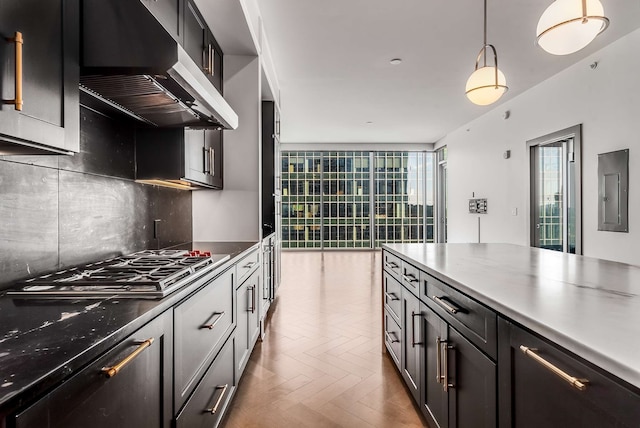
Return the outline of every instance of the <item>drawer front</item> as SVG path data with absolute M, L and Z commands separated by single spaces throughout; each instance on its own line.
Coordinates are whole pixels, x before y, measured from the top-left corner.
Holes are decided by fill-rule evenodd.
M 127 338 L 30 407 L 15 416 L 12 426 L 19 428 L 69 428 L 73 427 L 110 428 L 116 427 L 169 428 L 172 417 L 171 388 L 172 324 L 172 316 L 169 310 L 152 321 Z M 105 368 L 111 368 L 108 378 Z
M 389 309 L 385 309 L 384 321 L 385 325 L 384 339 L 386 347 L 392 358 L 398 370 L 400 371 L 402 343 L 401 342 L 402 338 L 401 329 L 393 316 L 389 314 Z
M 542 339 L 517 326 L 505 322 L 509 329 L 509 354 L 502 354 L 499 363 L 501 380 L 499 384 L 508 386 L 512 389 L 501 394 L 501 408 L 512 409 L 507 418 L 509 427 L 592 427 L 605 428 L 638 427 L 640 419 L 640 396 L 617 382 L 612 378 L 561 348 Z M 581 383 L 572 383 L 574 379 Z
M 258 266 L 260 262 L 260 253 L 257 248 L 248 255 L 242 259 L 236 264 L 237 268 L 237 280 L 236 284 L 242 284 Z
M 217 277 L 202 289 L 174 308 L 175 346 L 175 403 L 176 409 L 180 408 L 213 357 L 218 351 L 228 336 L 235 324 L 233 297 L 233 280 L 234 270 L 230 269 Z
M 497 355 L 497 320 L 496 313 L 474 300 L 427 274 L 422 273 L 421 282 L 426 288 L 426 301 L 430 307 L 462 333 L 473 343 L 495 359 Z
M 387 272 L 384 272 L 383 276 L 384 286 L 384 301 L 385 307 L 389 312 L 391 316 L 395 318 L 396 322 L 400 324 L 401 310 L 401 286 L 399 282 Z
M 176 418 L 176 428 L 205 428 L 217 427 L 228 406 L 236 387 L 236 380 L 233 368 L 234 362 L 234 338 L 232 337 L 227 342 L 215 359 L 184 408 Z
M 401 270 L 401 260 L 396 256 L 385 250 L 383 253 L 383 266 L 384 270 L 392 275 L 397 279 L 400 280 Z
M 419 296 L 419 292 L 420 276 L 421 271 L 417 268 L 410 264 L 405 261 L 402 261 L 401 266 L 401 281 L 404 286 L 409 290 L 417 297 Z

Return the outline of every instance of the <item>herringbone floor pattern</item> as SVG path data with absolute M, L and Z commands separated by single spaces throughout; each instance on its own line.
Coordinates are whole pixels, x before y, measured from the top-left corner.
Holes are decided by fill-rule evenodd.
M 270 427 L 424 427 L 423 423 L 389 357 L 381 352 L 380 252 L 284 252 L 282 258 L 282 280 L 278 298 L 272 307 L 264 342 L 259 342 L 254 350 L 224 425 L 225 428 Z

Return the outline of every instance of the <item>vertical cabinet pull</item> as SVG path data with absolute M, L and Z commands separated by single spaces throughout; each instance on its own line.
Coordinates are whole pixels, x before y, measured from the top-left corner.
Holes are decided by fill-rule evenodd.
M 203 173 L 206 174 L 210 174 L 211 172 L 211 160 L 210 151 L 207 147 L 203 147 Z M 207 166 L 208 163 L 208 168 Z
M 208 75 L 213 76 L 214 74 L 214 60 L 213 56 L 214 54 L 214 50 L 212 44 L 208 44 L 202 51 L 202 61 L 204 70 Z
M 454 349 L 454 346 L 450 345 L 448 341 L 445 340 L 440 342 L 442 353 L 441 359 L 442 361 L 442 378 L 443 390 L 447 393 L 449 388 L 454 388 L 454 384 L 449 383 L 449 374 L 448 355 L 448 351 Z
M 116 365 L 102 368 L 101 371 L 106 377 L 110 378 L 118 374 L 121 369 L 128 364 L 153 343 L 154 338 L 150 338 L 140 342 L 135 342 L 138 346 L 134 351 L 122 360 Z
M 415 317 L 417 316 L 421 316 L 421 314 L 419 313 L 415 313 L 413 310 L 411 314 L 412 335 L 412 347 L 415 347 L 415 345 L 418 345 L 422 343 L 417 341 L 415 339 Z
M 210 43 L 208 47 L 209 51 L 209 73 L 212 77 L 214 74 L 214 52 L 213 48 L 211 44 Z
M 529 348 L 521 344 L 520 349 L 523 353 L 531 358 L 543 366 L 578 390 L 582 391 L 586 390 L 589 382 L 588 380 L 574 377 L 559 368 L 535 353 L 538 350 L 535 348 Z
M 216 414 L 224 396 L 225 396 L 226 393 L 229 385 L 227 384 L 220 386 L 216 386 L 215 390 L 220 390 L 222 391 L 215 403 L 211 408 L 207 408 L 206 411 L 207 412 L 211 414 Z
M 442 383 L 441 357 L 442 353 L 441 348 L 441 346 L 443 342 L 439 336 L 436 339 L 436 379 L 438 383 Z
M 255 285 L 248 287 L 251 291 L 251 296 L 250 309 L 248 309 L 248 312 L 254 313 L 255 312 L 256 304 L 256 299 L 255 295 L 256 287 Z
M 15 98 L 12 100 L 3 100 L 3 104 L 10 104 L 15 106 L 15 110 L 22 111 L 23 103 L 23 46 L 24 42 L 22 32 L 15 32 L 14 38 L 7 38 L 6 40 L 15 44 Z

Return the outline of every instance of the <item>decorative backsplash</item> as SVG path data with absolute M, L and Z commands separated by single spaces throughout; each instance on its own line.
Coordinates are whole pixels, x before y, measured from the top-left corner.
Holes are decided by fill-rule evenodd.
M 73 156 L 0 156 L 0 289 L 9 287 L 14 281 L 67 267 L 150 248 L 161 248 L 191 241 L 192 221 L 191 192 L 140 184 L 133 181 L 135 173 L 134 150 L 134 130 L 131 124 L 115 122 L 88 109 L 81 108 L 81 152 Z M 154 221 L 158 219 L 157 238 L 154 237 Z

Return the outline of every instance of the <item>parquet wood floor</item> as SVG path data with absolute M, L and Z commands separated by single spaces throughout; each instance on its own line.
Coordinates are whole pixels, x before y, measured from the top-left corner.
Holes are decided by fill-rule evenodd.
M 303 428 L 310 427 L 421 427 L 425 426 L 390 358 L 381 351 L 381 309 L 380 252 L 308 252 L 284 252 L 282 256 L 282 279 L 278 297 L 271 309 L 264 341 L 257 343 L 223 425 L 226 428 L 271 427 Z

